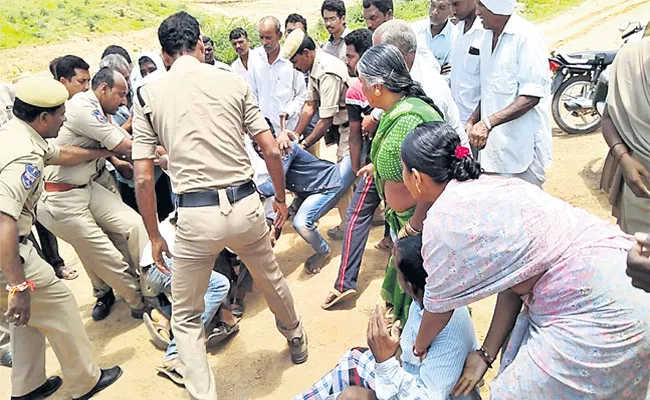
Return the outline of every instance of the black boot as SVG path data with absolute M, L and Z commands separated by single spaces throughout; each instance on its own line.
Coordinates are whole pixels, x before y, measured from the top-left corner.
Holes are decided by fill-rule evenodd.
M 115 302 L 115 297 L 112 289 L 103 296 L 97 299 L 96 303 L 92 310 L 92 320 L 99 321 L 105 319 L 110 313 L 111 308 Z
M 59 389 L 62 384 L 62 379 L 58 376 L 53 376 L 48 378 L 45 383 L 33 391 L 23 396 L 12 396 L 10 400 L 31 400 L 42 399 L 46 398 L 50 396 Z

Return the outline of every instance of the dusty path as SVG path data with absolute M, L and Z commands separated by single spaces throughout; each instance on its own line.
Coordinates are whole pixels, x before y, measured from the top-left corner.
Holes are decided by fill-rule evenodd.
M 365 344 L 365 333 L 368 317 L 377 300 L 387 256 L 371 247 L 382 235 L 382 228 L 373 229 L 366 252 L 359 282 L 361 295 L 356 302 L 336 311 L 322 311 L 320 305 L 334 279 L 340 260 L 340 246 L 333 243 L 334 256 L 327 267 L 317 276 L 305 275 L 301 265 L 311 252 L 308 246 L 288 228 L 277 247 L 278 260 L 291 287 L 300 314 L 309 333 L 310 360 L 303 366 L 291 365 L 284 340 L 274 329 L 273 318 L 260 296 L 253 294 L 247 298 L 247 312 L 238 336 L 215 351 L 208 359 L 216 376 L 220 399 L 230 400 L 252 399 L 285 400 L 302 391 L 331 368 L 347 348 Z M 129 317 L 127 305 L 120 299 L 107 320 L 97 323 L 89 319 L 93 302 L 87 277 L 83 274 L 69 285 L 75 294 L 89 335 L 93 343 L 94 356 L 101 366 L 122 365 L 126 374 L 110 389 L 100 395 L 96 399 L 186 399 L 185 392 L 164 379 L 157 377 L 153 368 L 161 362 L 162 353 L 152 346 L 144 326 Z M 607 150 L 599 132 L 585 136 L 568 136 L 556 130 L 553 137 L 554 161 L 545 190 L 603 218 L 610 217 L 606 196 L 597 190 L 601 166 Z M 614 48 L 619 44 L 617 27 L 624 21 L 650 16 L 650 4 L 628 0 L 605 0 L 595 16 L 592 8 L 571 13 L 544 24 L 551 50 L 559 43 L 570 49 L 593 48 Z M 494 299 L 488 299 L 473 305 L 473 318 L 479 340 L 483 339 L 491 318 Z M 268 7 L 280 10 L 281 3 L 264 0 L 257 3 L 232 5 L 241 12 L 258 15 L 269 12 Z M 0 368 L 0 398 L 9 398 L 9 369 Z M 320 230 L 323 234 L 339 220 L 336 212 L 331 212 L 321 221 Z M 71 266 L 81 267 L 72 249 L 63 243 L 63 256 Z M 48 374 L 61 373 L 52 351 L 48 350 Z M 84 44 L 89 54 L 103 47 L 98 43 L 109 43 L 112 39 L 103 38 L 101 42 L 92 41 Z M 316 0 L 303 0 L 297 7 L 299 11 L 317 9 Z M 52 399 L 69 399 L 64 387 Z M 563 41 L 563 35 L 580 36 L 585 30 L 586 36 Z M 129 34 L 134 38 L 145 39 L 147 32 Z M 609 20 L 603 17 L 607 12 L 616 15 Z M 0 59 L 6 60 L 6 52 Z

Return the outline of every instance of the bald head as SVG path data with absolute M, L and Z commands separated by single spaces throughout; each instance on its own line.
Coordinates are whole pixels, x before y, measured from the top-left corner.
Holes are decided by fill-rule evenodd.
M 128 88 L 127 83 L 123 75 L 119 72 L 108 67 L 104 67 L 99 70 L 92 79 L 92 89 L 100 104 L 103 110 L 107 114 L 115 114 L 120 105 L 126 104 L 126 96 L 128 92 Z
M 414 55 L 417 50 L 417 39 L 415 33 L 405 21 L 394 19 L 381 24 L 373 33 L 373 45 L 384 44 L 390 44 L 396 47 L 401 52 L 405 59 L 410 55 Z
M 266 16 L 260 20 L 258 27 L 258 31 L 261 42 L 266 53 L 269 55 L 277 56 L 279 54 L 280 46 L 280 42 L 282 35 L 280 22 L 275 16 Z

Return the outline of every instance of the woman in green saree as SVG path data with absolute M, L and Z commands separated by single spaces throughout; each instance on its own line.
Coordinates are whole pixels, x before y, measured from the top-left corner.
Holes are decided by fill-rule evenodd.
M 422 123 L 442 120 L 441 114 L 431 99 L 427 97 L 419 84 L 412 80 L 402 55 L 397 48 L 391 45 L 381 44 L 368 50 L 358 62 L 357 67 L 364 94 L 372 106 L 386 111 L 382 117 L 372 143 L 370 155 L 372 163 L 361 169 L 357 175 L 373 174 L 379 195 L 386 203 L 385 216 L 393 235 L 401 237 L 421 234 L 423 220 L 431 203 L 419 203 L 411 196 L 403 182 L 400 151 L 402 142 L 409 132 Z M 382 287 L 382 298 L 393 307 L 393 320 L 405 323 L 411 300 L 403 291 L 398 282 L 393 258 L 391 255 Z

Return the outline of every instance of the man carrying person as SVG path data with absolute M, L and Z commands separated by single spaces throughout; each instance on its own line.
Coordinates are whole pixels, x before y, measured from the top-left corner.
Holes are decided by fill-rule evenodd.
M 73 246 L 89 276 L 93 286 L 93 295 L 98 299 L 92 311 L 92 318 L 97 321 L 107 317 L 115 300 L 113 289 L 117 290 L 131 307 L 132 318 L 142 318 L 144 308 L 139 283 L 131 271 L 138 266 L 142 249 L 146 243 L 146 233 L 140 215 L 121 201 L 119 194 L 109 189 L 113 177 L 105 170 L 105 159 L 101 158 L 72 167 L 49 166 L 44 171 L 45 191 L 39 202 L 38 217 L 40 222 L 58 236 Z M 109 68 L 103 68 L 93 77 L 92 90 L 75 95 L 67 104 L 67 117 L 60 134 L 53 142 L 58 145 L 72 144 L 88 148 L 106 148 L 121 156 L 129 156 L 131 152 L 131 139 L 125 131 L 111 123 L 107 116 L 116 112 L 119 105 L 126 103 L 127 84 L 122 74 Z M 128 258 L 120 252 L 108 234 L 124 238 L 128 246 Z
M 376 30 L 379 26 L 385 22 L 393 19 L 394 15 L 393 0 L 363 0 L 362 4 L 363 8 L 363 15 L 367 28 L 372 31 Z
M 296 128 L 306 96 L 306 89 L 303 74 L 294 69 L 290 61 L 280 56 L 280 41 L 282 37 L 279 19 L 269 16 L 261 19 L 258 26 L 258 30 L 263 48 L 254 50 L 250 56 L 249 67 L 249 76 L 248 83 L 251 88 L 254 97 L 263 115 L 270 123 L 274 131 L 278 133 L 286 129 L 292 130 Z
M 232 71 L 241 76 L 245 81 L 249 81 L 249 66 L 250 42 L 246 30 L 242 28 L 234 28 L 229 35 L 229 39 L 232 47 L 238 57 L 231 65 Z
M 287 39 L 282 50 L 284 57 L 290 60 L 295 68 L 305 73 L 309 73 L 309 81 L 307 89 L 307 97 L 297 126 L 293 133 L 299 139 L 302 147 L 308 149 L 317 144 L 328 131 L 334 136 L 333 141 L 338 137 L 337 162 L 342 160 L 349 152 L 349 125 L 347 111 L 345 107 L 345 94 L 347 90 L 350 78 L 344 62 L 316 47 L 315 42 L 304 32 L 296 29 Z M 338 206 L 342 224 L 327 231 L 331 239 L 342 240 L 349 196 L 345 195 Z M 319 119 L 311 133 L 304 135 L 306 129 L 318 109 Z
M 479 160 L 486 173 L 509 177 L 517 177 L 540 187 L 546 180 L 545 168 L 550 166 L 552 158 L 552 139 L 550 117 L 550 80 L 548 71 L 547 46 L 541 30 L 515 13 L 515 0 L 485 0 L 479 2 L 476 11 L 486 31 L 483 37 L 480 54 L 481 100 L 466 125 L 471 145 L 479 149 Z
M 284 175 L 278 146 L 258 108 L 246 83 L 236 74 L 208 67 L 203 64 L 205 54 L 198 21 L 185 12 L 179 12 L 164 20 L 158 30 L 165 63 L 171 69 L 158 80 L 143 86 L 140 91 L 145 107 L 136 102 L 134 113 L 135 144 L 132 151 L 135 162 L 137 200 L 151 241 L 154 264 L 163 272 L 169 271 L 162 258 L 164 252 L 170 256 L 167 244 L 159 232 L 156 213 L 153 170 L 157 144 L 162 145 L 169 153 L 169 172 L 179 204 L 172 279 L 173 303 L 172 326 L 181 360 L 185 367 L 185 386 L 193 399 L 217 399 L 216 382 L 208 364 L 204 343 L 205 331 L 200 317 L 204 309 L 203 298 L 216 257 L 226 246 L 239 255 L 246 265 L 276 318 L 276 325 L 288 342 L 292 361 L 297 364 L 305 362 L 308 356 L 306 335 L 295 309 L 290 290 L 280 270 L 272 250 L 262 204 L 251 180 L 253 173 L 245 148 L 242 132 L 251 135 L 261 148 L 275 187 L 274 207 L 277 213 L 276 226 L 281 226 L 286 219 Z M 214 87 L 219 87 L 219 102 L 214 101 Z
M 419 45 L 429 50 L 435 57 L 441 67 L 441 74 L 446 75 L 450 74 L 450 63 L 454 26 L 449 19 L 451 8 L 448 0 L 430 0 L 429 17 L 427 20 L 414 24 L 413 28 L 418 38 Z
M 57 357 L 68 389 L 73 399 L 87 399 L 114 383 L 123 373 L 119 367 L 101 370 L 93 363 L 91 345 L 80 317 L 74 296 L 64 283 L 55 277 L 53 270 L 37 253 L 32 243 L 27 239 L 35 218 L 37 201 L 42 191 L 41 179 L 44 164 L 74 165 L 107 156 L 109 151 L 68 146 L 59 147 L 44 140 L 56 137 L 65 119 L 65 104 L 68 94 L 63 84 L 50 79 L 36 78 L 18 82 L 13 110 L 15 117 L 0 129 L 0 135 L 12 138 L 12 145 L 3 147 L 0 151 L 0 235 L 0 285 L 7 288 L 8 294 L 0 296 L 0 311 L 10 324 L 13 353 L 11 384 L 12 399 L 38 399 L 51 396 L 64 382 L 59 376 L 45 377 L 46 336 Z
M 480 101 L 480 50 L 484 30 L 480 20 L 476 16 L 476 0 L 450 0 L 451 14 L 459 21 L 455 28 L 454 40 L 452 44 L 451 63 L 451 71 L 450 75 L 452 96 L 459 110 L 461 124 L 465 126 L 469 118 L 476 108 Z
M 325 0 L 322 5 L 321 10 L 321 15 L 326 29 L 330 34 L 328 41 L 323 45 L 322 50 L 326 53 L 338 58 L 343 62 L 345 59 L 345 54 L 346 46 L 343 39 L 350 31 L 346 28 L 346 10 L 345 3 L 341 0 Z

